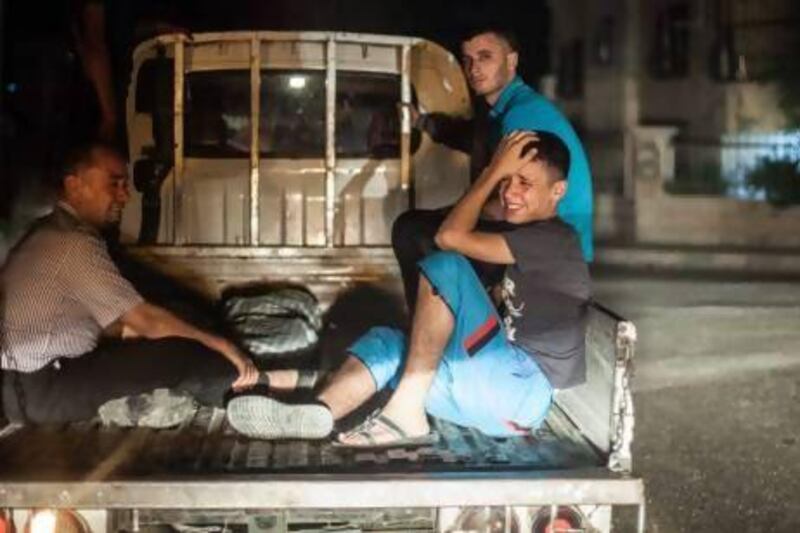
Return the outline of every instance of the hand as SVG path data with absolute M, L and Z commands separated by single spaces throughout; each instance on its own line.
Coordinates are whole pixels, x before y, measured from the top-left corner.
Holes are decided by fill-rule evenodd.
M 188 28 L 163 20 L 150 20 L 138 23 L 135 28 L 135 37 L 137 41 L 141 41 L 147 39 L 163 35 L 176 34 L 180 34 L 189 41 L 193 41 L 193 36 L 191 32 Z
M 257 383 L 259 376 L 259 371 L 251 359 L 242 353 L 237 349 L 233 355 L 232 360 L 239 373 L 238 377 L 232 384 L 233 390 L 238 392 L 252 387 Z
M 484 220 L 490 220 L 497 221 L 504 220 L 503 215 L 504 209 L 496 190 L 486 202 L 482 208 L 480 218 Z
M 416 128 L 421 115 L 418 109 L 414 104 L 408 103 L 398 102 L 397 107 L 402 122 L 402 114 L 404 109 L 407 109 L 410 114 L 410 123 L 412 128 Z
M 515 131 L 506 135 L 501 141 L 494 153 L 486 171 L 492 180 L 498 182 L 507 177 L 516 173 L 523 167 L 535 159 L 537 152 L 536 148 L 530 149 L 522 156 L 523 149 L 530 143 L 535 142 L 538 138 L 536 133 L 528 131 Z

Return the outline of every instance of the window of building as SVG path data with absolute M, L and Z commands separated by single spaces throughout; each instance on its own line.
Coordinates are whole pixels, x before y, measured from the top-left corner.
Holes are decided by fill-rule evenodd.
M 615 60 L 615 24 L 613 16 L 605 16 L 595 29 L 595 31 L 592 54 L 595 64 L 599 66 L 609 66 L 614 64 Z
M 660 78 L 685 77 L 689 74 L 690 54 L 690 11 L 688 2 L 677 2 L 668 5 L 657 13 L 656 18 L 653 49 L 651 65 L 651 70 L 654 76 Z
M 560 46 L 559 53 L 557 91 L 558 96 L 565 99 L 579 98 L 583 96 L 584 75 L 583 44 L 583 40 L 577 39 Z
M 796 58 L 800 46 L 800 8 L 797 3 L 784 0 L 764 0 L 759 3 L 724 0 L 716 4 L 716 18 L 717 36 L 713 53 L 712 74 L 716 79 L 727 81 L 764 81 L 782 77 L 787 73 L 797 73 Z

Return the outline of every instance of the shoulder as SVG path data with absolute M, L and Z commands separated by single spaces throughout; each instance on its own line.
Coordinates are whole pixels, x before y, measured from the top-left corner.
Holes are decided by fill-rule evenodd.
M 509 114 L 519 113 L 521 111 L 530 110 L 545 111 L 559 113 L 557 106 L 544 96 L 536 91 L 528 85 L 521 85 L 514 93 L 509 101 L 508 110 Z
M 507 241 L 512 250 L 524 251 L 526 254 L 535 253 L 540 256 L 564 256 L 568 257 L 576 254 L 580 255 L 580 247 L 577 234 L 571 226 L 557 217 L 549 220 L 535 222 L 518 226 L 510 230 L 506 235 Z
M 576 237 L 576 233 L 571 226 L 558 217 L 555 217 L 551 219 L 522 224 L 511 230 L 512 232 L 531 238 L 535 238 L 539 236 L 555 236 L 568 239 Z
M 38 243 L 37 249 L 47 249 L 47 255 L 60 256 L 59 271 L 70 280 L 79 279 L 95 275 L 103 271 L 116 271 L 108 251 L 105 241 L 95 232 L 87 228 L 77 227 L 73 228 L 49 230 L 46 238 Z
M 27 233 L 14 247 L 9 254 L 9 258 L 22 254 L 27 256 L 40 254 L 52 257 L 70 258 L 80 254 L 92 246 L 92 236 L 75 228 L 65 228 L 48 216 L 36 222 Z
M 75 257 L 74 259 L 79 261 L 98 254 L 107 255 L 107 249 L 105 244 L 100 236 L 85 229 L 79 228 L 59 232 L 58 239 L 64 247 L 68 248 L 81 257 Z
M 555 104 L 526 86 L 514 94 L 502 118 L 504 129 L 508 131 L 512 129 L 537 129 L 551 131 L 562 136 L 572 137 L 574 131 L 567 119 Z

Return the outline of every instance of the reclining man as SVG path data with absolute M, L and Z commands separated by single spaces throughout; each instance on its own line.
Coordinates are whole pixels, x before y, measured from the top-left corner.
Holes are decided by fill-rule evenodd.
M 589 286 L 588 271 L 575 230 L 557 217 L 557 205 L 566 192 L 570 155 L 563 141 L 547 132 L 514 132 L 503 139 L 490 164 L 446 217 L 435 238 L 441 250 L 419 262 L 420 277 L 418 297 L 408 345 L 402 332 L 384 327 L 373 328 L 352 345 L 347 358 L 317 395 L 318 403 L 292 404 L 248 392 L 233 398 L 228 405 L 228 418 L 233 427 L 245 435 L 261 438 L 325 438 L 335 423 L 388 384 L 395 391 L 381 412 L 338 438 L 341 444 L 356 447 L 381 447 L 424 444 L 435 440 L 425 413 L 496 436 L 514 435 L 535 429 L 546 416 L 554 388 L 566 388 L 585 380 L 584 338 Z M 505 305 L 503 320 L 466 258 L 506 265 L 505 277 L 495 293 Z M 512 228 L 502 233 L 486 233 L 474 230 L 482 208 L 499 184 L 504 219 Z M 304 381 L 304 371 L 267 371 L 271 391 L 290 390 Z
M 258 379 L 258 372 L 252 361 L 227 340 L 194 327 L 164 309 L 144 300 L 110 259 L 101 231 L 118 224 L 129 196 L 126 163 L 112 147 L 94 143 L 75 148 L 65 159 L 59 185 L 59 200 L 51 214 L 39 220 L 11 252 L 2 273 L 3 313 L 3 342 L 0 350 L 3 373 L 2 401 L 6 415 L 12 422 L 59 423 L 92 418 L 106 401 L 168 386 L 188 393 L 201 403 L 221 406 L 227 390 L 251 387 Z M 117 339 L 100 339 L 111 334 Z

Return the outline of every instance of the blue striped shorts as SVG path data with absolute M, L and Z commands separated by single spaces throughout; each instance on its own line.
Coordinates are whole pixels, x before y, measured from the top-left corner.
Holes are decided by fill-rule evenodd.
M 454 315 L 454 329 L 443 354 L 432 385 L 426 399 L 426 409 L 429 414 L 463 426 L 473 427 L 488 435 L 505 436 L 524 433 L 538 427 L 544 419 L 551 403 L 553 390 L 548 380 L 531 356 L 525 351 L 507 340 L 501 319 L 469 262 L 459 254 L 451 252 L 438 252 L 428 256 L 419 263 L 421 272 Z M 407 338 L 400 330 L 384 327 L 374 327 L 355 342 L 348 350 L 370 370 L 378 390 L 387 386 L 395 388 L 400 378 L 407 351 Z

